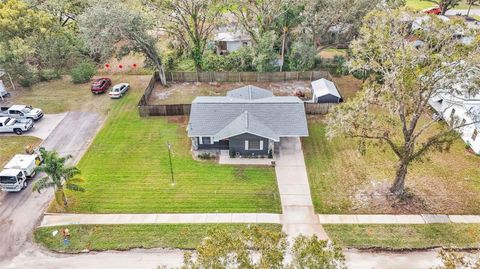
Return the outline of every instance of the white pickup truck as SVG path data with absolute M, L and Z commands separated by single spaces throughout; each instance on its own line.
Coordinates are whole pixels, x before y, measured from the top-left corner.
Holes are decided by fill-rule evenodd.
M 29 130 L 33 127 L 33 120 L 29 119 L 16 119 L 8 117 L 0 117 L 0 133 L 10 133 L 12 132 L 18 135 L 20 135 Z
M 27 180 L 34 177 L 36 172 L 35 169 L 41 162 L 41 158 L 39 154 L 34 154 L 30 155 L 26 154 L 17 154 L 5 165 L 4 170 L 0 172 L 0 190 L 8 192 L 17 192 L 25 188 L 28 184 Z
M 8 117 L 20 119 L 31 119 L 35 121 L 41 119 L 44 115 L 42 110 L 38 108 L 33 108 L 32 106 L 18 105 L 14 105 L 10 107 L 0 107 L 0 117 Z

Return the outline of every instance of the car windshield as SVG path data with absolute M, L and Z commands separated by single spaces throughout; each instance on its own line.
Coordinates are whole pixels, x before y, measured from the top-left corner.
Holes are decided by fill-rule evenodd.
M 16 177 L 12 176 L 6 177 L 8 176 L 1 176 L 0 179 L 0 183 L 3 184 L 13 184 L 17 183 L 17 181 Z
M 29 113 L 32 109 L 33 108 L 26 106 L 28 107 L 23 108 L 21 111 L 24 113 Z

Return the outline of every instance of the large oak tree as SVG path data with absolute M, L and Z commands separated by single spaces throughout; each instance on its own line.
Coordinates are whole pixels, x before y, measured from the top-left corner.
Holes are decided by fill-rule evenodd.
M 409 166 L 414 162 L 421 160 L 430 151 L 446 149 L 458 136 L 454 130 L 463 126 L 456 124 L 449 126 L 441 126 L 428 115 L 430 98 L 440 93 L 456 95 L 464 94 L 463 91 L 468 91 L 473 95 L 478 89 L 478 76 L 472 76 L 479 59 L 478 32 L 466 28 L 463 22 L 454 20 L 445 22 L 432 15 L 424 24 L 423 30 L 412 31 L 411 23 L 425 14 L 417 14 L 402 9 L 376 11 L 366 16 L 358 37 L 352 44 L 352 57 L 349 65 L 353 71 L 364 71 L 373 75 L 366 82 L 362 91 L 352 100 L 337 107 L 329 117 L 328 134 L 332 136 L 341 134 L 359 139 L 360 145 L 372 142 L 391 150 L 397 158 L 397 164 L 395 177 L 391 190 L 396 195 L 404 194 L 405 182 Z M 466 35 L 475 36 L 477 40 L 466 45 L 456 38 L 460 32 Z M 420 46 L 412 40 L 423 40 Z

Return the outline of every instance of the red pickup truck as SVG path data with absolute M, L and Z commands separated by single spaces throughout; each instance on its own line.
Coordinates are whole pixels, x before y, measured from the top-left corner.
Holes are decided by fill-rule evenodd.
M 100 79 L 96 79 L 92 84 L 91 88 L 91 92 L 95 94 L 104 93 L 106 92 L 111 85 L 112 83 L 110 79 L 108 78 L 98 78 Z

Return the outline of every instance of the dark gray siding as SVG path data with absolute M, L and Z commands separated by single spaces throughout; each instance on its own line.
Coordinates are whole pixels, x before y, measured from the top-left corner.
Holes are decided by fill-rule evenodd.
M 339 103 L 341 99 L 333 95 L 329 94 L 322 96 L 321 96 L 316 97 L 315 103 Z
M 218 149 L 225 150 L 229 149 L 229 144 L 227 140 L 222 140 L 219 142 L 214 142 L 214 144 L 202 144 L 198 143 L 199 142 L 199 138 L 197 136 L 196 140 L 197 138 L 198 147 L 199 150 Z
M 268 153 L 268 139 L 254 135 L 246 133 L 240 135 L 229 138 L 229 144 L 230 150 L 234 152 L 238 152 L 242 155 L 250 155 L 254 153 L 256 155 L 267 155 Z M 245 150 L 245 140 L 257 140 L 259 139 L 263 141 L 263 150 Z

